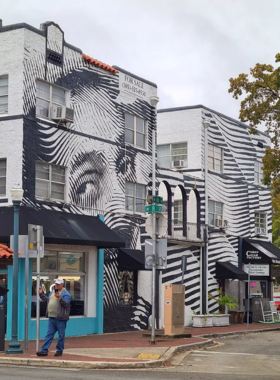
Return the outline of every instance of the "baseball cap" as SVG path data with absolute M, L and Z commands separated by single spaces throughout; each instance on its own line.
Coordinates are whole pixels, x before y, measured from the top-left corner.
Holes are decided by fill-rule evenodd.
M 59 278 L 58 278 L 54 280 L 55 284 L 64 284 L 64 280 Z

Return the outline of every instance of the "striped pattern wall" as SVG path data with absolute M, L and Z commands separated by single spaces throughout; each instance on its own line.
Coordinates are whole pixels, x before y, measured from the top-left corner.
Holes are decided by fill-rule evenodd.
M 268 233 L 271 233 L 271 202 L 268 188 L 254 184 L 254 161 L 263 157 L 265 148 L 269 146 L 269 138 L 263 134 L 249 135 L 249 128 L 245 125 L 214 112 L 202 109 L 202 116 L 201 125 L 197 125 L 196 128 L 202 128 L 201 153 L 201 164 L 197 163 L 197 167 L 201 166 L 201 171 L 197 172 L 190 168 L 178 172 L 168 169 L 159 169 L 159 178 L 171 186 L 173 194 L 176 186 L 183 183 L 187 195 L 195 185 L 201 197 L 201 223 L 205 222 L 204 167 L 204 137 L 202 119 L 207 119 L 211 122 L 208 131 L 208 142 L 223 148 L 223 173 L 216 173 L 209 170 L 208 177 L 208 198 L 223 203 L 224 218 L 228 221 L 229 227 L 223 232 L 214 228 L 209 228 L 208 255 L 208 291 L 215 295 L 218 285 L 215 275 L 217 261 L 228 261 L 236 265 L 238 261 L 238 236 L 256 238 L 254 215 L 255 211 L 261 210 L 267 213 L 268 227 Z M 185 304 L 198 313 L 200 306 L 200 253 L 198 247 L 186 247 L 179 245 L 169 245 L 168 250 L 168 267 L 163 273 L 162 279 L 163 283 L 180 283 L 182 279 L 181 266 L 181 255 L 187 255 L 187 273 L 184 277 L 184 283 L 186 287 Z M 218 305 L 213 301 L 209 301 L 209 312 L 215 312 Z M 174 133 L 176 133 L 176 112 L 173 112 L 174 122 Z M 185 127 L 186 136 L 194 131 L 188 131 L 187 123 Z M 181 111 L 179 120 L 180 124 L 184 123 Z M 164 125 L 164 114 L 169 110 L 165 110 L 161 116 Z M 258 142 L 263 143 L 263 148 L 257 146 Z M 161 132 L 161 124 L 157 130 Z M 188 154 L 192 154 L 190 146 Z M 183 135 L 182 140 L 188 140 Z

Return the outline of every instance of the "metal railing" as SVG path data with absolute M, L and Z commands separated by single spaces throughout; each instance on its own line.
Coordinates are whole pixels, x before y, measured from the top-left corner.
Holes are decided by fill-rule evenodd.
M 179 223 L 176 221 L 172 220 L 171 229 L 171 231 L 166 232 L 166 237 L 171 240 L 172 240 L 173 237 L 175 240 L 187 241 L 202 242 L 204 241 L 205 225 L 193 223 Z

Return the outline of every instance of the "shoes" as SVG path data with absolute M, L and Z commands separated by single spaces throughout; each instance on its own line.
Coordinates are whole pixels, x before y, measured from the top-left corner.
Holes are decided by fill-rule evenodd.
M 60 351 L 56 351 L 54 355 L 54 356 L 58 357 L 56 356 L 62 356 L 62 352 Z
M 48 352 L 40 351 L 39 351 L 35 353 L 37 354 L 35 355 L 40 356 L 48 356 Z

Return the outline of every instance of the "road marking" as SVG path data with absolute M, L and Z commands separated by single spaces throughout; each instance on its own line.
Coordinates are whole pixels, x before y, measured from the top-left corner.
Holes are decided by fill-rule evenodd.
M 162 356 L 158 354 L 142 353 L 138 355 L 137 358 L 144 359 L 152 359 L 157 360 Z

